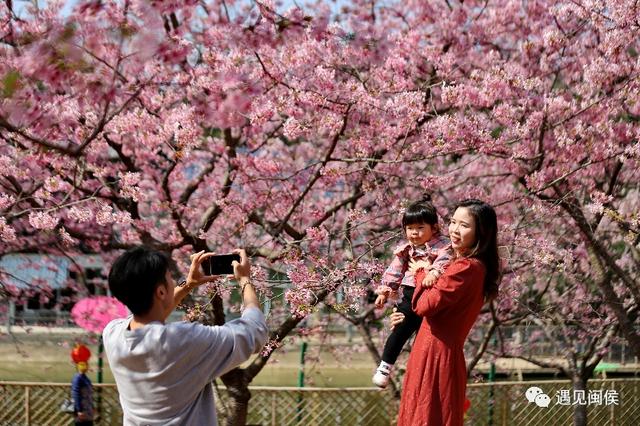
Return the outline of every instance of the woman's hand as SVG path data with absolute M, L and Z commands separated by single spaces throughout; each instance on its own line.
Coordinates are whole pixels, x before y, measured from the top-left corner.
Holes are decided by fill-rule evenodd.
M 397 312 L 397 308 L 393 308 L 393 312 L 390 316 L 390 325 L 392 330 L 398 325 L 402 323 L 404 320 L 405 316 L 402 312 Z

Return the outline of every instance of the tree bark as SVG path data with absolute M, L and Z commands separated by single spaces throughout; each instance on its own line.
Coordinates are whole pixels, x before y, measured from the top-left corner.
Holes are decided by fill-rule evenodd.
M 265 354 L 260 354 L 248 367 L 244 368 L 237 367 L 223 375 L 221 379 L 227 390 L 229 395 L 229 399 L 228 416 L 225 422 L 226 426 L 244 426 L 247 421 L 249 400 L 251 396 L 248 386 L 258 373 L 264 368 L 272 353 Z M 280 343 L 298 324 L 303 318 L 291 316 L 287 319 L 278 329 L 270 333 L 270 341 L 274 340 Z M 317 294 L 313 305 L 315 305 L 323 301 L 329 293 L 329 290 L 324 290 Z
M 635 356 L 640 357 L 640 337 L 631 319 L 625 310 L 623 302 L 616 293 L 611 282 L 612 275 L 609 271 L 605 271 L 604 267 L 591 246 L 587 246 L 587 250 L 589 255 L 589 259 L 598 277 L 598 286 L 603 294 L 605 302 L 610 308 L 618 321 L 621 330 L 628 342 Z
M 587 405 L 576 404 L 574 409 L 573 416 L 573 426 L 587 426 Z M 575 375 L 572 379 L 572 386 L 574 391 L 578 391 L 582 390 L 585 394 L 585 400 L 587 397 L 587 379 L 582 377 L 581 375 Z
M 248 404 L 251 397 L 251 394 L 248 388 L 249 383 L 246 377 L 244 369 L 236 368 L 221 376 L 222 381 L 227 389 L 229 397 L 228 417 L 225 422 L 226 426 L 243 426 L 247 424 Z

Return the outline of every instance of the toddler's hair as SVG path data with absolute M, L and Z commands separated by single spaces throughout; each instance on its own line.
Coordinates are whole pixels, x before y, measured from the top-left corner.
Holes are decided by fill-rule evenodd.
M 405 229 L 408 225 L 421 224 L 438 225 L 438 215 L 436 209 L 432 203 L 430 195 L 426 194 L 422 200 L 415 202 L 406 208 L 402 220 L 402 225 Z

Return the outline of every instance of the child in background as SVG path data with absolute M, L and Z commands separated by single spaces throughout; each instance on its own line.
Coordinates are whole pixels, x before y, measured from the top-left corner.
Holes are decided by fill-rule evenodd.
M 416 285 L 414 274 L 408 271 L 410 261 L 425 261 L 430 265 L 425 279 L 422 284 L 427 287 L 433 285 L 451 260 L 452 253 L 449 239 L 441 235 L 439 231 L 437 211 L 427 196 L 422 200 L 411 205 L 406 209 L 402 219 L 402 225 L 408 242 L 403 243 L 394 250 L 394 256 L 392 262 L 383 274 L 381 285 L 376 290 L 378 296 L 375 302 L 376 307 L 382 308 L 392 294 L 400 292 L 401 300 L 396 309 L 405 315 L 405 320 L 393 329 L 385 344 L 381 362 L 372 379 L 374 384 L 379 387 L 384 388 L 388 385 L 392 368 L 407 340 L 419 329 L 422 319 L 413 312 L 411 302 Z
M 88 368 L 88 361 L 91 354 L 89 350 L 86 346 L 77 344 L 73 349 L 71 355 L 77 369 L 78 373 L 73 377 L 71 385 L 71 393 L 74 404 L 74 426 L 93 426 L 93 389 L 91 381 L 86 375 Z

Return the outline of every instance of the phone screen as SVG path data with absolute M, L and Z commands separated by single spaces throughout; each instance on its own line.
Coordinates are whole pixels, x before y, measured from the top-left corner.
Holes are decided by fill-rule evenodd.
M 216 255 L 209 258 L 202 264 L 204 273 L 208 275 L 229 275 L 234 273 L 232 263 L 234 260 L 240 262 L 240 254 L 225 254 L 223 255 Z

